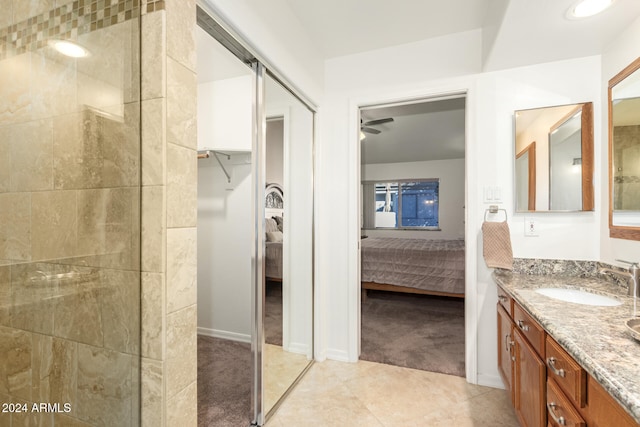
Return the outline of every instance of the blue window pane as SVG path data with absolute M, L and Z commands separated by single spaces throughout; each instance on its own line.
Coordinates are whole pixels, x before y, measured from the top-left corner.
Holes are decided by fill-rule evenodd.
M 438 202 L 439 194 L 439 182 L 436 181 L 410 182 L 401 184 L 402 206 L 402 217 L 401 226 L 408 227 L 439 227 L 439 206 Z

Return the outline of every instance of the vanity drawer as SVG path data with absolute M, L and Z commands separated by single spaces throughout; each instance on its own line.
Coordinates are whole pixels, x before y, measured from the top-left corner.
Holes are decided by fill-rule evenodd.
M 513 312 L 512 308 L 513 304 L 512 299 L 503 289 L 498 286 L 497 289 L 498 297 L 498 301 L 501 306 L 505 309 L 510 316 L 512 316 Z
M 558 387 L 553 380 L 547 378 L 547 417 L 548 425 L 555 427 L 585 427 L 586 425 L 584 420 Z
M 579 408 L 583 408 L 586 403 L 587 374 L 563 348 L 550 337 L 546 336 L 546 355 L 545 362 L 547 366 L 547 378 L 553 378 L 569 399 Z
M 540 356 L 544 359 L 545 341 L 545 333 L 541 326 L 527 314 L 521 306 L 514 302 L 513 307 L 513 318 L 515 326 L 528 341 L 538 354 Z

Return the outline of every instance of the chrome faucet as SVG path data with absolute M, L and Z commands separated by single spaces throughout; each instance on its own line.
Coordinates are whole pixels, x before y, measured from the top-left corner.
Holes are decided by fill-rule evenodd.
M 599 274 L 603 274 L 608 273 L 617 275 L 623 277 L 627 278 L 628 288 L 628 295 L 631 296 L 640 297 L 640 267 L 638 262 L 631 262 L 623 260 L 615 259 L 617 261 L 629 264 L 629 268 L 627 272 L 618 271 L 608 268 L 602 268 L 599 270 Z

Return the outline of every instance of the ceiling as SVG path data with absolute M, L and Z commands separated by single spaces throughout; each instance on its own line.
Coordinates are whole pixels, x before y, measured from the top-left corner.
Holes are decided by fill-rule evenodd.
M 388 47 L 461 32 L 482 29 L 482 70 L 489 71 L 601 54 L 605 46 L 640 15 L 640 0 L 616 0 L 612 6 L 599 15 L 581 20 L 567 19 L 567 13 L 577 0 L 397 0 L 393 2 L 386 0 L 285 0 L 325 59 Z M 413 107 L 404 109 L 396 107 L 362 111 L 363 121 L 390 116 L 395 118 L 394 122 L 377 126 L 383 132 L 377 136 L 368 134 L 362 146 L 362 163 L 403 162 L 428 159 L 432 160 L 464 157 L 464 101 L 455 107 L 449 101 L 424 104 L 423 111 Z
M 413 162 L 417 161 L 455 159 L 464 158 L 465 150 L 465 97 L 460 98 L 424 101 L 417 103 L 371 108 L 361 110 L 361 117 L 363 122 L 385 118 L 392 117 L 395 121 L 379 125 L 369 126 L 382 132 L 376 135 L 365 133 L 366 137 L 361 143 L 361 164 L 368 164 Z
M 640 0 L 618 0 L 608 9 L 599 15 L 581 20 L 566 19 L 566 13 L 577 0 L 397 0 L 392 2 L 384 0 L 285 0 L 325 59 L 393 46 L 475 29 L 483 29 L 483 70 L 493 70 L 600 54 L 604 46 L 640 15 Z

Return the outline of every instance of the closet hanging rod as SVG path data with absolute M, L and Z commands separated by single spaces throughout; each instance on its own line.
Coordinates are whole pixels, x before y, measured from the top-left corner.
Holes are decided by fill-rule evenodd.
M 203 159 L 210 158 L 212 153 L 215 158 L 222 169 L 224 173 L 227 178 L 227 182 L 231 184 L 231 177 L 219 157 L 219 155 L 227 156 L 227 160 L 232 159 L 230 154 L 214 150 L 198 150 L 198 159 Z

